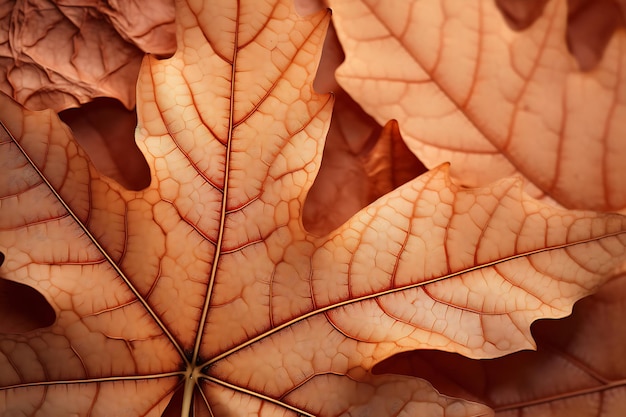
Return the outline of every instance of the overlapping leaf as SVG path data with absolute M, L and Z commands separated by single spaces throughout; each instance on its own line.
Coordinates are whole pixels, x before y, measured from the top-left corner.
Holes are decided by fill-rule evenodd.
M 391 190 L 426 171 L 425 167 L 408 149 L 398 131 L 396 122 L 389 122 L 384 129 L 338 86 L 335 77 L 335 71 L 344 59 L 343 51 L 331 21 L 324 43 L 323 51 L 314 83 L 315 90 L 319 92 L 331 91 L 336 95 L 332 119 L 325 146 L 320 170 L 312 187 L 308 192 L 303 214 L 304 227 L 311 232 L 321 234 L 331 231 L 346 221 L 359 210 Z M 323 5 L 313 1 L 294 1 L 297 10 L 305 15 L 324 9 Z
M 557 321 L 543 321 L 536 323 L 533 330 L 538 344 L 538 352 L 522 352 L 491 361 L 472 361 L 456 355 L 433 351 L 411 352 L 396 356 L 378 365 L 374 372 L 393 372 L 420 376 L 432 382 L 441 392 L 486 403 L 495 409 L 498 417 L 526 415 L 553 417 L 588 417 L 600 415 L 617 416 L 622 414 L 626 405 L 626 363 L 623 352 L 624 338 L 622 319 L 625 313 L 626 277 L 620 277 L 609 282 L 594 295 L 578 302 L 571 317 Z
M 565 41 L 566 1 L 552 0 L 539 18 L 529 29 L 515 33 L 506 24 L 494 2 L 474 1 L 416 1 L 376 2 L 368 0 L 333 0 L 329 5 L 334 9 L 337 32 L 346 52 L 346 61 L 338 72 L 338 81 L 362 106 L 380 122 L 396 117 L 410 147 L 429 168 L 451 160 L 453 176 L 467 186 L 482 185 L 511 174 L 522 173 L 538 190 L 532 190 L 538 195 L 547 194 L 566 207 L 613 211 L 626 208 L 626 150 L 624 116 L 626 109 L 626 72 L 626 33 L 617 32 L 607 48 L 603 59 L 593 71 L 581 73 L 575 60 L 569 53 Z
M 269 3 L 224 1 L 178 3 L 179 49 L 170 60 L 145 59 L 138 87 L 139 141 L 151 169 L 152 185 L 134 193 L 99 175 L 52 112 L 30 113 L 2 96 L 2 121 L 6 129 L 1 141 L 0 251 L 6 255 L 0 274 L 4 278 L 32 286 L 43 294 L 55 310 L 57 320 L 50 327 L 20 334 L 2 335 L 0 342 L 0 408 L 3 414 L 154 415 L 166 412 L 201 415 L 397 415 L 403 413 L 463 416 L 489 414 L 484 406 L 439 395 L 427 382 L 400 376 L 373 376 L 368 372 L 375 363 L 395 353 L 423 346 L 490 358 L 533 345 L 528 326 L 538 317 L 564 317 L 578 299 L 621 270 L 626 256 L 626 221 L 623 216 L 559 211 L 525 197 L 517 180 L 504 180 L 483 189 L 463 189 L 450 182 L 447 165 L 437 168 L 378 199 L 340 228 L 320 238 L 306 233 L 300 218 L 305 197 L 318 170 L 332 103 L 331 97 L 314 93 L 311 86 L 328 16 L 324 13 L 300 20 L 285 0 Z
M 383 195 L 427 170 L 408 149 L 399 133 L 397 123 L 391 120 L 383 129 L 370 118 L 343 93 L 339 93 L 337 99 L 320 170 L 312 187 L 307 195 L 303 213 L 303 224 L 308 231 L 318 234 L 324 234 L 340 226 L 359 210 Z

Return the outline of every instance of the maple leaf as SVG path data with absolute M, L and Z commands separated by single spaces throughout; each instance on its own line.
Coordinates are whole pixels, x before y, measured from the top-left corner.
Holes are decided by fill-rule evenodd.
M 543 13 L 528 29 L 518 33 L 507 26 L 494 2 L 472 1 L 396 1 L 381 3 L 368 0 L 331 0 L 337 32 L 346 53 L 346 60 L 337 73 L 338 83 L 380 122 L 396 118 L 409 147 L 429 168 L 450 160 L 453 178 L 468 186 L 484 185 L 496 179 L 518 173 L 529 179 L 528 190 L 538 196 L 547 194 L 565 207 L 613 211 L 626 209 L 626 147 L 623 115 L 626 110 L 624 95 L 626 33 L 618 31 L 607 47 L 603 58 L 593 71 L 580 72 L 565 43 L 566 1 L 555 0 L 547 4 Z
M 170 60 L 145 59 L 138 85 L 138 141 L 150 168 L 153 182 L 143 191 L 131 191 L 100 175 L 73 141 L 69 131 L 52 112 L 28 112 L 2 95 L 0 211 L 0 250 L 6 258 L 0 267 L 2 278 L 37 289 L 55 311 L 55 323 L 45 328 L 0 336 L 0 408 L 3 414 L 48 415 L 216 415 L 397 415 L 402 413 L 465 416 L 490 413 L 480 404 L 438 395 L 426 381 L 394 375 L 374 376 L 369 371 L 378 361 L 403 350 L 432 347 L 478 357 L 492 357 L 533 346 L 529 325 L 537 318 L 567 316 L 573 303 L 623 269 L 626 247 L 626 219 L 622 216 L 558 210 L 524 196 L 519 180 L 506 179 L 481 189 L 465 189 L 452 183 L 443 165 L 379 198 L 336 230 L 318 238 L 303 229 L 301 212 L 305 197 L 318 170 L 333 98 L 315 93 L 311 86 L 329 16 L 325 13 L 301 20 L 284 1 L 263 5 L 240 2 L 177 4 L 178 51 Z

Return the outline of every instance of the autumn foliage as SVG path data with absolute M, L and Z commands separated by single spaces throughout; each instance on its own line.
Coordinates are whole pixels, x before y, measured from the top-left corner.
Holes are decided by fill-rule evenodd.
M 617 3 L 548 1 L 417 0 L 411 1 L 332 0 L 328 2 L 166 0 L 148 3 L 6 2 L 0 9 L 0 379 L 0 416 L 483 416 L 621 416 L 626 408 L 625 331 L 626 213 L 626 39 Z

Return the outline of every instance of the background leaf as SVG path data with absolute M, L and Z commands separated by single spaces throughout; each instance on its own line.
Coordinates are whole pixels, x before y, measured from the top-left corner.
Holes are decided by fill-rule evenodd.
M 174 47 L 173 1 L 167 0 L 145 2 L 141 0 L 113 2 L 63 0 L 36 0 L 28 1 L 4 0 L 0 6 L 0 90 L 32 110 L 51 109 L 59 111 L 85 103 L 96 97 L 111 97 L 117 99 L 130 110 L 135 104 L 135 82 L 144 51 L 165 55 L 169 55 Z
M 521 352 L 500 359 L 485 361 L 472 361 L 457 355 L 433 351 L 415 351 L 395 356 L 377 365 L 374 372 L 391 372 L 419 376 L 430 381 L 443 393 L 472 399 L 488 404 L 495 409 L 497 416 L 531 415 L 536 416 L 569 416 L 582 417 L 595 416 L 600 413 L 611 416 L 620 416 L 626 403 L 626 364 L 623 353 L 624 335 L 622 321 L 625 307 L 626 280 L 623 276 L 610 281 L 595 294 L 577 303 L 571 317 L 557 321 L 539 321 L 532 328 L 538 345 L 537 352 Z
M 468 186 L 485 184 L 502 177 L 519 173 L 529 179 L 529 191 L 537 196 L 547 194 L 565 207 L 614 211 L 626 208 L 626 168 L 622 162 L 626 157 L 623 116 L 626 111 L 624 77 L 626 67 L 623 52 L 626 34 L 617 31 L 595 71 L 582 73 L 568 51 L 564 37 L 566 22 L 566 5 L 564 1 L 551 1 L 538 20 L 525 31 L 516 33 L 506 25 L 494 3 L 478 1 L 396 2 L 377 3 L 367 0 L 338 0 L 329 2 L 334 11 L 338 35 L 346 53 L 346 61 L 338 71 L 338 82 L 379 122 L 394 118 L 398 120 L 408 145 L 429 169 L 445 161 L 452 162 L 452 176 Z

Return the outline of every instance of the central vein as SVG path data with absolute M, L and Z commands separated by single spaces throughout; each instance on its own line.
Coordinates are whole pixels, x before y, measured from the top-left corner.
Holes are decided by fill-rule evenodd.
M 225 145 L 225 155 L 224 178 L 219 225 L 214 256 L 201 314 L 194 344 L 193 353 L 185 374 L 183 401 L 181 416 L 185 417 L 189 416 L 192 405 L 194 388 L 198 385 L 201 365 L 199 363 L 199 352 L 213 289 L 222 248 L 222 244 L 226 217 L 229 183 L 230 162 L 234 123 L 235 85 L 236 64 L 238 49 L 239 15 L 239 5 L 238 5 L 236 22 L 231 74 L 231 84 L 229 110 L 228 135 Z
M 231 84 L 229 110 L 228 135 L 225 145 L 225 155 L 224 178 L 219 226 L 214 256 L 206 292 L 205 301 L 203 306 L 201 315 L 195 340 L 193 354 L 190 363 L 190 367 L 199 367 L 199 352 L 211 298 L 221 254 L 226 216 L 229 184 L 229 177 L 231 157 L 231 150 L 233 137 L 234 123 L 235 87 L 236 64 L 238 51 L 239 11 L 238 6 L 235 31 L 234 48 L 233 53 L 231 75 Z M 196 378 L 188 378 L 186 384 L 193 384 Z

